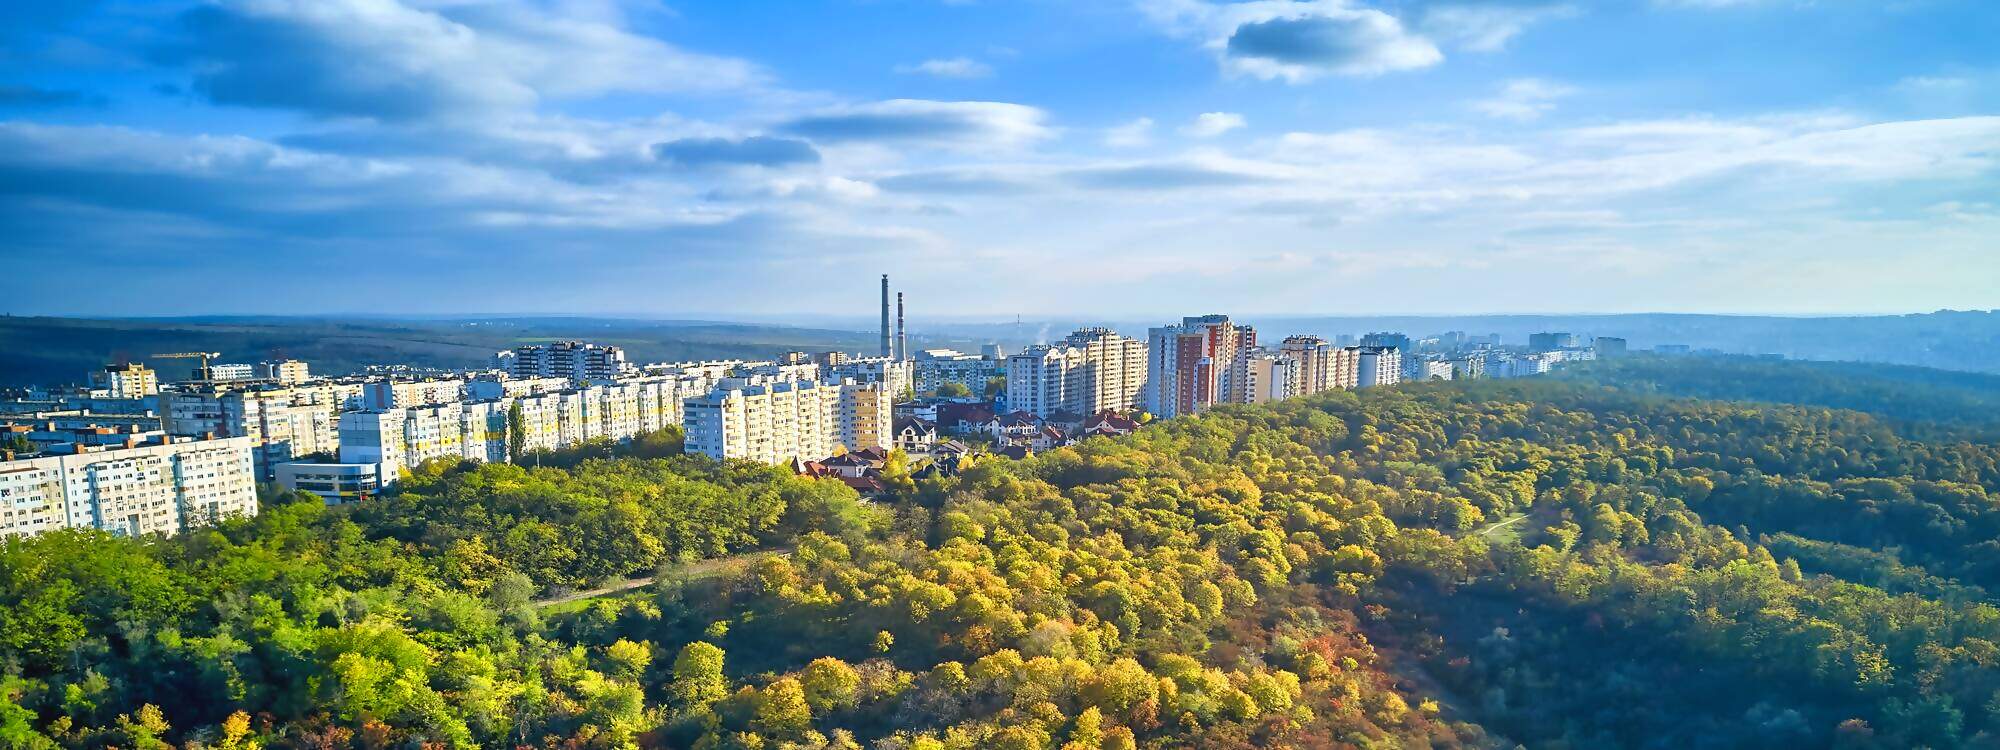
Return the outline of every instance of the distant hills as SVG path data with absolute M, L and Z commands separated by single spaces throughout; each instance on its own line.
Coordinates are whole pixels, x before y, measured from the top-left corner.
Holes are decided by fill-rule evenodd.
M 122 357 L 143 361 L 151 354 L 172 351 L 221 351 L 226 362 L 252 362 L 280 355 L 303 359 L 322 372 L 347 372 L 367 364 L 394 363 L 443 367 L 475 367 L 497 351 L 524 343 L 577 338 L 625 347 L 635 361 L 772 356 L 787 350 L 873 352 L 879 343 L 871 321 L 831 317 L 803 325 L 599 317 L 523 316 L 449 318 L 225 316 L 107 319 L 0 316 L 0 384 L 77 382 L 91 369 Z M 1675 314 L 1424 316 L 1238 316 L 1271 341 L 1300 332 L 1327 336 L 1397 330 L 1417 337 L 1455 330 L 1473 334 L 1500 334 L 1507 343 L 1524 343 L 1531 332 L 1556 331 L 1626 338 L 1635 350 L 1671 343 L 1746 355 L 1774 354 L 1796 359 L 1885 363 L 2000 374 L 2000 313 L 1989 311 L 1942 311 L 1933 313 L 1887 316 L 1799 317 Z M 1000 342 L 1010 349 L 1059 338 L 1081 325 L 1108 325 L 1136 338 L 1169 319 L 1053 317 L 1013 322 L 912 320 L 911 347 L 947 346 L 973 352 L 982 343 Z M 1190 307 L 1188 314 L 1228 311 Z
M 91 369 L 122 359 L 145 361 L 158 352 L 221 351 L 223 362 L 253 362 L 282 356 L 306 360 L 316 372 L 343 373 L 368 365 L 396 363 L 435 367 L 470 367 L 489 362 L 495 352 L 523 344 L 575 338 L 624 347 L 635 362 L 717 358 L 765 358 L 793 349 L 872 351 L 879 345 L 877 333 L 698 321 L 657 321 L 607 318 L 526 317 L 437 320 L 238 317 L 99 319 L 0 316 L 0 385 L 80 383 Z M 178 360 L 151 363 L 164 372 L 181 368 Z

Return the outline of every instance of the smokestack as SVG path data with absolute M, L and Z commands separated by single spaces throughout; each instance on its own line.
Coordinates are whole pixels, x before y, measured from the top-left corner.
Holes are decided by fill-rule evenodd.
M 886 273 L 881 278 L 881 308 L 880 347 L 882 356 L 893 356 L 890 324 L 890 302 L 889 277 Z
M 896 295 L 896 347 L 895 359 L 900 361 L 909 359 L 905 329 L 904 306 L 904 294 L 899 291 Z

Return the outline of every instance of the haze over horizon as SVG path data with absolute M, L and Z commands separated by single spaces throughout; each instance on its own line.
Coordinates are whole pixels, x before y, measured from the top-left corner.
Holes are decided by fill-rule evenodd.
M 0 9 L 0 245 L 6 313 L 80 315 L 305 314 L 375 309 L 432 315 L 484 310 L 741 318 L 868 313 L 877 273 L 887 269 L 927 315 L 1149 317 L 1186 306 L 1249 315 L 1600 313 L 1859 314 L 1995 307 L 2000 261 L 2000 14 L 1973 0 L 1873 4 L 1758 0 L 1414 0 L 808 3 L 777 12 L 734 4 L 592 0 L 101 0 Z

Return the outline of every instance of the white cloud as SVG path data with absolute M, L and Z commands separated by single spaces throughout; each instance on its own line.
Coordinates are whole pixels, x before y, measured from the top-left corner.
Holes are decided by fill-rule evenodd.
M 1151 118 L 1141 117 L 1127 123 L 1105 129 L 1103 141 L 1106 146 L 1117 148 L 1134 148 L 1146 146 L 1151 142 L 1151 133 L 1155 123 Z
M 443 116 L 483 116 L 531 107 L 544 98 L 583 98 L 614 92 L 739 91 L 762 82 L 763 73 L 742 60 L 689 53 L 654 38 L 629 32 L 596 13 L 565 13 L 567 7 L 508 0 L 478 3 L 422 3 L 399 0 L 220 0 L 195 7 L 180 15 L 181 36 L 156 46 L 154 59 L 190 71 L 193 91 L 215 103 L 296 110 L 317 115 L 406 120 Z
M 1516 79 L 1504 83 L 1494 97 L 1473 102 L 1472 106 L 1476 111 L 1491 117 L 1521 121 L 1537 120 L 1545 113 L 1554 109 L 1557 101 L 1575 94 L 1576 90 L 1570 86 L 1540 79 Z
M 1534 25 L 1545 21 L 1571 17 L 1580 13 L 1574 6 L 1561 2 L 1541 5 L 1478 4 L 1449 4 L 1430 7 L 1423 13 L 1420 28 L 1428 36 L 1449 42 L 1462 49 L 1474 52 L 1494 52 L 1504 49 L 1508 42 Z
M 1188 125 L 1181 129 L 1182 133 L 1193 137 L 1204 138 L 1214 137 L 1235 129 L 1246 127 L 1247 120 L 1240 114 L 1224 112 L 1208 112 L 1198 116 Z
M 988 77 L 993 73 L 992 67 L 984 63 L 966 57 L 957 57 L 945 59 L 931 59 L 912 65 L 896 66 L 896 72 L 904 74 L 916 74 L 949 79 L 972 79 Z

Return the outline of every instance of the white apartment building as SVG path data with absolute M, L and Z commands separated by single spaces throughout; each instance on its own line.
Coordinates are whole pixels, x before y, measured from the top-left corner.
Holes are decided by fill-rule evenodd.
M 562 341 L 544 345 L 521 346 L 498 357 L 498 364 L 516 378 L 549 377 L 565 378 L 577 382 L 606 382 L 627 374 L 633 370 L 621 348 L 614 346 L 605 346 L 579 341 Z
M 595 439 L 623 440 L 681 423 L 684 399 L 706 392 L 711 384 L 707 377 L 633 377 L 611 384 L 533 393 L 514 397 L 347 412 L 339 421 L 340 460 L 344 464 L 380 464 L 384 484 L 393 484 L 402 470 L 438 458 L 490 461 L 509 461 L 510 422 L 517 406 L 523 451 L 557 450 Z M 477 388 L 498 388 L 511 381 L 475 381 Z
M 305 384 L 291 387 L 259 386 L 199 385 L 160 393 L 163 428 L 170 435 L 189 437 L 247 437 L 253 442 L 258 478 L 272 479 L 275 465 L 316 453 L 332 453 L 338 449 L 338 416 L 344 405 L 346 389 L 329 384 Z
M 947 384 L 962 385 L 976 395 L 983 394 L 988 380 L 1005 372 L 1005 362 L 976 355 L 971 355 L 948 349 L 930 349 L 917 353 L 914 363 L 914 391 L 921 393 L 932 393 Z
M 0 537 L 28 536 L 63 528 L 90 528 L 127 536 L 155 533 L 172 535 L 233 515 L 254 515 L 258 509 L 251 439 L 239 437 L 109 449 L 0 462 Z
M 873 447 L 889 448 L 895 441 L 893 418 L 894 396 L 885 385 L 878 383 L 859 383 L 844 381 L 841 385 L 836 407 L 837 448 L 852 451 Z
M 406 380 L 381 380 L 364 383 L 361 408 L 373 410 L 384 410 L 453 403 L 465 400 L 468 382 L 462 378 L 444 378 L 440 379 Z
M 1302 366 L 1299 360 L 1280 353 L 1259 349 L 1251 351 L 1245 358 L 1244 375 L 1244 387 L 1248 403 L 1264 403 L 1282 400 L 1302 394 L 1301 381 Z
M 156 372 L 139 363 L 109 365 L 100 370 L 90 373 L 91 387 L 106 390 L 105 397 L 117 399 L 135 399 L 156 395 L 159 391 L 159 380 Z
M 1282 342 L 1279 354 L 1297 362 L 1299 396 L 1333 390 L 1347 390 L 1359 387 L 1360 347 L 1336 345 L 1318 336 L 1291 336 Z
M 775 381 L 751 382 L 746 379 L 730 379 L 711 393 L 685 401 L 687 451 L 722 459 L 742 459 L 777 465 L 795 459 L 816 460 L 833 454 L 838 438 L 838 406 L 840 387 L 800 381 Z
M 224 364 L 218 363 L 210 366 L 208 379 L 212 381 L 242 381 L 257 379 L 257 370 L 253 365 L 242 363 Z
M 361 501 L 374 496 L 394 481 L 394 476 L 384 477 L 382 463 L 351 464 L 294 462 L 279 465 L 276 470 L 277 482 L 283 487 L 316 495 L 329 505 Z
M 1061 410 L 1087 416 L 1105 410 L 1124 412 L 1134 408 L 1146 383 L 1148 360 L 1147 344 L 1121 336 L 1106 328 L 1087 328 L 1076 331 L 1057 344 L 1033 346 L 1007 359 L 1008 406 L 1044 417 Z
M 305 382 L 311 379 L 309 366 L 305 361 L 288 359 L 262 362 L 258 364 L 259 376 L 264 379 L 273 380 L 284 385 L 292 385 Z
M 1400 351 L 1393 347 L 1379 347 L 1365 346 L 1360 348 L 1357 386 L 1362 388 L 1396 384 L 1400 382 L 1402 371 Z
M 865 358 L 851 358 L 824 371 L 824 378 L 829 381 L 853 380 L 857 383 L 881 383 L 885 385 L 892 399 L 898 399 L 915 388 L 913 362 L 887 357 L 869 357 Z

